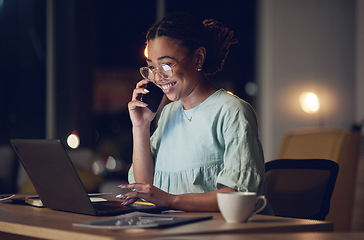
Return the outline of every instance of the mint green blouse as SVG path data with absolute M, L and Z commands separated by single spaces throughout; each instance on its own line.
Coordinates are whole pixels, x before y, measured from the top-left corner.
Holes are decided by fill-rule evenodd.
M 260 195 L 265 195 L 264 166 L 263 152 L 258 135 L 257 122 L 254 111 L 248 103 L 220 89 L 195 108 L 185 111 L 180 101 L 173 102 L 165 106 L 158 121 L 158 126 L 151 138 L 151 151 L 155 161 L 154 186 L 172 194 L 199 193 L 213 191 L 226 186 L 241 191 L 249 191 L 256 192 Z M 134 182 L 132 166 L 129 172 L 129 182 Z M 187 120 L 191 117 L 191 121 Z

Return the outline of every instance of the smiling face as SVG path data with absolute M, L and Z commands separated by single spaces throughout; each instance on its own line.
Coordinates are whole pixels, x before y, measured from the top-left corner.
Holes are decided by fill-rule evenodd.
M 165 64 L 172 67 L 173 77 L 169 79 L 166 79 L 155 73 L 155 83 L 161 88 L 171 102 L 172 101 L 181 100 L 182 102 L 187 99 L 193 97 L 194 94 L 203 80 L 202 75 L 196 69 L 197 58 L 196 53 L 189 55 L 189 52 L 187 48 L 180 45 L 180 41 L 172 38 L 163 36 L 148 41 L 148 57 L 147 61 L 149 68 L 153 69 L 158 68 L 163 64 Z

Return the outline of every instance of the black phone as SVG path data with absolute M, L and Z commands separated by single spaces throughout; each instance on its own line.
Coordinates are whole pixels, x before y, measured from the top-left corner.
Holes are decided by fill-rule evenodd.
M 148 107 L 153 113 L 157 112 L 159 106 L 162 100 L 164 94 L 162 90 L 157 86 L 153 83 L 151 83 L 151 82 L 147 84 L 146 89 L 150 92 L 142 95 L 141 101 L 148 103 Z

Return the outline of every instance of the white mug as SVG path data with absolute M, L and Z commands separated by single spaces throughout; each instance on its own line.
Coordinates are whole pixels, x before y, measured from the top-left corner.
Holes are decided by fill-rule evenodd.
M 226 192 L 224 193 L 218 193 L 217 195 L 218 205 L 221 212 L 225 220 L 230 223 L 243 222 L 247 221 L 251 216 L 262 211 L 266 207 L 267 203 L 265 196 L 257 196 L 257 194 L 253 192 Z M 256 203 L 260 200 L 263 200 L 263 205 L 259 209 L 255 210 Z

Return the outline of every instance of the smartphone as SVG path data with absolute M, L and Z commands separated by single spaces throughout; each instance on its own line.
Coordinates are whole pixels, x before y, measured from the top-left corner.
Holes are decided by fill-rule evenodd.
M 141 101 L 148 103 L 148 107 L 153 113 L 157 112 L 159 106 L 162 100 L 164 94 L 162 90 L 157 86 L 153 83 L 151 82 L 147 84 L 146 89 L 150 92 L 142 95 Z

